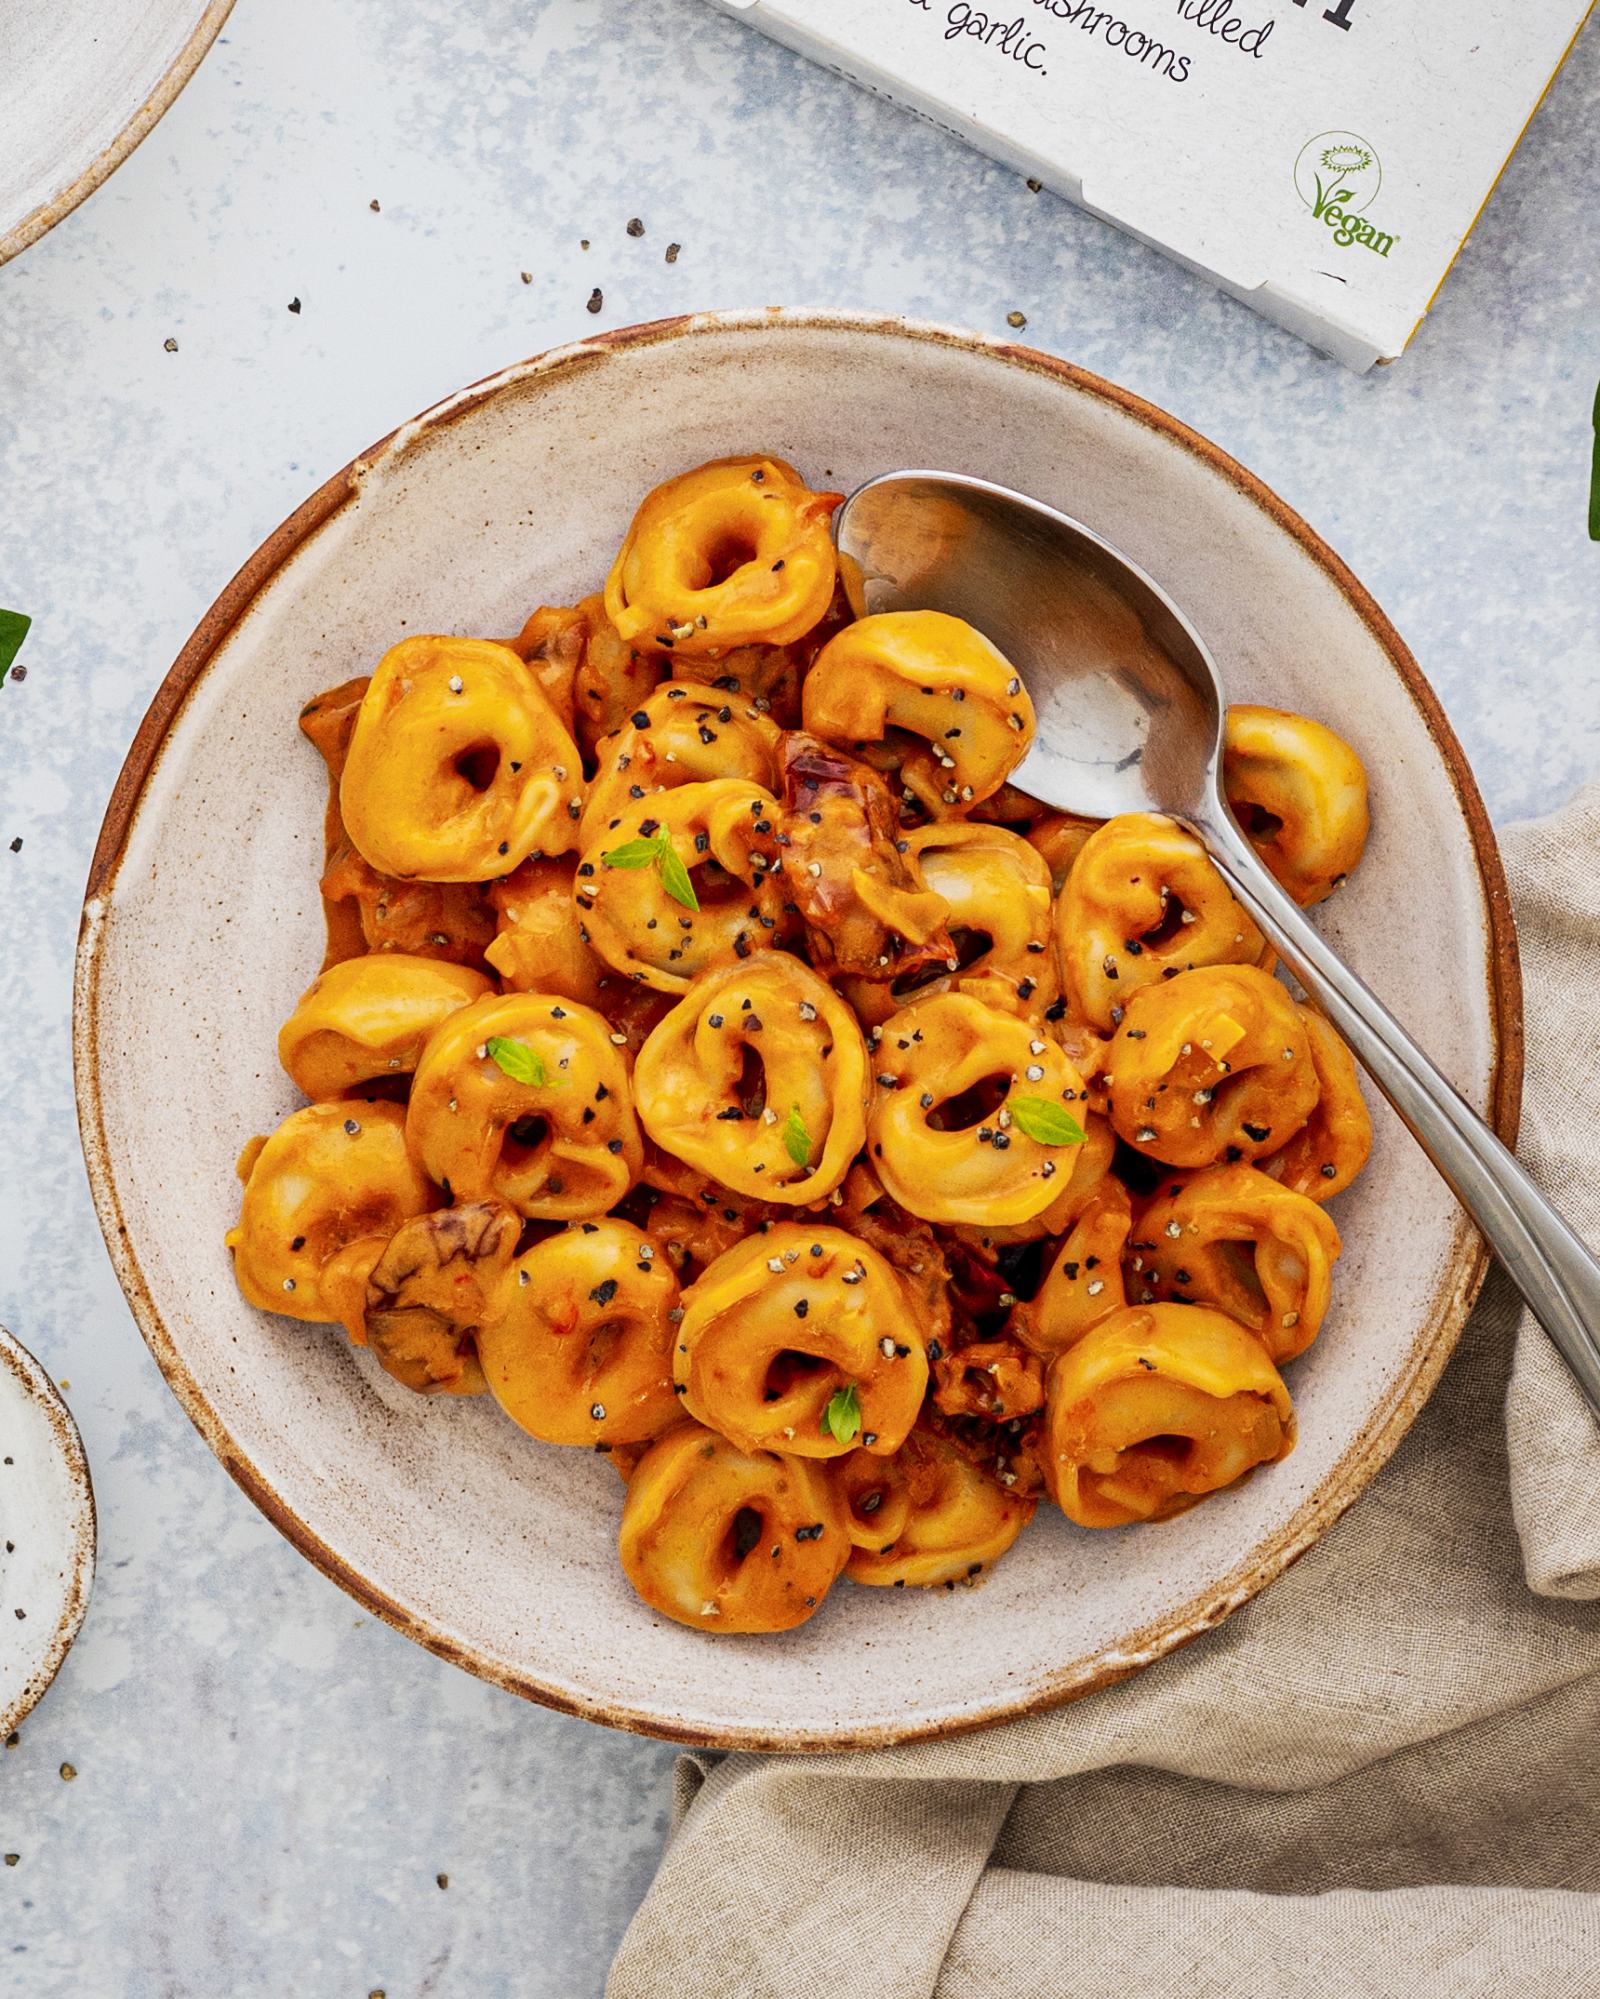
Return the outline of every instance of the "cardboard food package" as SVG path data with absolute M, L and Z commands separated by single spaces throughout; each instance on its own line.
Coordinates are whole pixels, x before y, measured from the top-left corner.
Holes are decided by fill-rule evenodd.
M 943 128 L 1185 264 L 1352 368 L 1364 370 L 1405 351 L 1593 5 L 1593 0 L 1111 0 L 712 0 L 712 4 Z

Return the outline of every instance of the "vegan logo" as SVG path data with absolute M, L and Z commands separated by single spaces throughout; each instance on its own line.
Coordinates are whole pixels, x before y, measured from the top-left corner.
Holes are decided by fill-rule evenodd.
M 1294 176 L 1297 191 L 1315 219 L 1332 231 L 1335 244 L 1342 249 L 1358 245 L 1386 259 L 1399 237 L 1378 228 L 1366 215 L 1381 191 L 1384 174 L 1375 150 L 1367 141 L 1348 131 L 1325 132 L 1307 143 L 1296 161 Z

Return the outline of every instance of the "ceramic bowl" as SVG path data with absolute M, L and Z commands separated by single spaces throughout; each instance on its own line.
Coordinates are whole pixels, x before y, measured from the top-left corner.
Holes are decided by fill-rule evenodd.
M 230 13 L 234 0 L 50 0 L 50 5 L 5 2 L 0 17 L 0 264 L 45 233 L 99 186 L 152 129 L 190 78 Z
M 0 1739 L 16 1727 L 48 1687 L 78 1632 L 87 1608 L 95 1558 L 95 1510 L 87 1463 L 73 1417 L 43 1367 L 4 1328 L 0 1328 Z
M 759 448 L 794 460 L 816 483 L 843 489 L 892 466 L 936 465 L 1008 483 L 1080 517 L 1129 553 L 1187 606 L 1237 696 L 1318 713 L 1350 737 L 1372 771 L 1376 831 L 1363 870 L 1317 921 L 1425 1039 L 1453 1081 L 1510 1135 L 1520 1083 L 1519 997 L 1514 938 L 1494 842 L 1470 774 L 1426 681 L 1374 603 L 1326 546 L 1240 466 L 1156 408 L 1041 353 L 900 321 L 811 312 L 692 317 L 599 337 L 510 368 L 408 423 L 313 495 L 227 587 L 173 668 L 137 737 L 109 809 L 84 908 L 76 1029 L 80 1117 L 99 1216 L 133 1310 L 176 1394 L 231 1472 L 295 1545 L 366 1605 L 443 1655 L 530 1697 L 613 1724 L 698 1743 L 793 1749 L 875 1744 L 968 1729 L 1064 1701 L 1147 1663 L 1221 1618 L 1284 1569 L 1360 1492 L 1416 1415 L 1454 1342 L 1483 1272 L 1479 1244 L 1444 1187 L 1387 1114 L 1369 1172 L 1337 1208 L 1346 1243 L 1330 1322 L 1291 1374 L 1301 1441 L 1289 1460 L 1160 1528 L 1088 1534 L 1048 1508 L 982 1587 L 950 1593 L 837 1588 L 810 1624 L 781 1638 L 712 1639 L 658 1619 L 631 1594 L 615 1559 L 620 1483 L 603 1459 L 531 1443 L 486 1401 L 445 1405 L 413 1398 L 339 1334 L 258 1315 L 236 1294 L 222 1238 L 236 1211 L 235 1153 L 299 1101 L 274 1060 L 274 1034 L 320 961 L 321 765 L 294 727 L 303 700 L 372 664 L 404 633 L 514 631 L 534 603 L 569 601 L 601 579 L 640 494 L 703 458 Z

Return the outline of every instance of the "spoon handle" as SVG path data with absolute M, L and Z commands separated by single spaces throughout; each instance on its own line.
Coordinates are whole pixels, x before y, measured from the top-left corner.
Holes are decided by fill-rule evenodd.
M 1470 1108 L 1371 990 L 1339 959 L 1268 872 L 1230 816 L 1225 811 L 1208 823 L 1192 825 L 1237 897 L 1350 1047 L 1460 1200 L 1600 1414 L 1600 1265 L 1483 1120 Z

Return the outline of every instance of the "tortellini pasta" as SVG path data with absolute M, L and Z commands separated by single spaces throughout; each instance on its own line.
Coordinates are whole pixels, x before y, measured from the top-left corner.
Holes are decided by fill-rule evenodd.
M 867 1119 L 871 1166 L 889 1193 L 908 1211 L 934 1221 L 971 1224 L 1025 1222 L 1050 1205 L 1056 1177 L 1070 1171 L 1072 1147 L 1082 1142 L 1082 1080 L 1040 1026 L 960 993 L 947 993 L 913 1003 L 882 1026 L 874 1058 L 876 1086 Z
M 625 640 L 653 639 L 655 644 L 690 658 L 714 657 L 727 649 L 756 641 L 783 645 L 801 637 L 822 619 L 832 599 L 837 566 L 828 524 L 838 497 L 809 492 L 792 467 L 772 457 L 720 459 L 668 482 L 649 495 L 636 515 L 606 583 L 606 607 L 611 623 Z
M 763 788 L 735 778 L 685 784 L 632 805 L 586 847 L 579 862 L 574 892 L 584 938 L 610 966 L 663 992 L 682 994 L 706 966 L 729 957 L 743 958 L 784 941 L 787 928 L 786 900 L 777 874 L 776 801 Z
M 452 1015 L 431 1037 L 415 1076 L 406 1117 L 407 1143 L 430 1177 L 458 1199 L 501 1198 L 526 1216 L 555 1221 L 603 1215 L 627 1194 L 644 1165 L 642 1142 L 631 1100 L 628 1068 L 605 1019 L 586 1007 L 537 995 L 510 994 L 480 1000 Z
M 1331 1025 L 1316 1011 L 1302 1006 L 1300 1013 L 1308 1038 L 1319 1093 L 1315 1107 L 1305 1125 L 1283 1147 L 1261 1162 L 1263 1170 L 1289 1187 L 1321 1203 L 1348 1188 L 1365 1165 L 1372 1149 L 1372 1122 L 1361 1093 L 1353 1055 Z
M 611 1218 L 575 1224 L 537 1244 L 516 1262 L 506 1286 L 502 1310 L 479 1337 L 479 1357 L 488 1386 L 505 1413 L 532 1435 L 555 1444 L 620 1445 L 648 1442 L 681 1420 L 672 1379 L 671 1351 L 679 1288 L 670 1261 L 641 1230 L 623 1221 Z
M 622 728 L 597 746 L 597 770 L 591 781 L 578 835 L 585 849 L 613 831 L 634 805 L 660 792 L 691 783 L 737 778 L 770 793 L 778 789 L 781 743 L 779 729 L 745 700 L 673 684 L 656 692 L 636 709 Z
M 399 953 L 476 967 L 495 932 L 495 914 L 481 883 L 403 881 L 380 873 L 358 852 L 345 829 L 339 806 L 339 789 L 354 727 L 370 680 L 361 675 L 307 702 L 299 714 L 299 728 L 326 763 L 330 794 L 325 821 L 325 864 L 319 884 L 329 933 L 325 965 L 369 953 Z
M 1034 1353 L 1050 1360 L 1065 1351 L 1096 1325 L 1128 1304 L 1124 1260 L 1132 1230 L 1132 1204 L 1125 1186 L 1108 1175 L 1074 1222 L 1036 1296 L 1014 1309 L 1011 1325 L 1018 1339 Z M 1132 1259 L 1135 1274 L 1141 1267 L 1137 1254 Z
M 846 1570 L 852 1581 L 878 1586 L 931 1586 L 974 1578 L 1010 1547 L 1034 1513 L 1034 1499 L 1018 1495 L 982 1472 L 947 1440 L 919 1429 L 888 1463 L 863 1452 L 852 1453 L 832 1470 L 845 1504 L 851 1549 Z
M 650 1611 L 707 1634 L 786 1631 L 815 1614 L 835 1582 L 946 1589 L 981 1581 L 1047 1497 L 1075 1530 L 1165 1520 L 1290 1451 L 1295 1420 L 1279 1366 L 1339 1332 L 1329 1306 L 1341 1235 L 1326 1206 L 1366 1165 L 1373 1133 L 1349 1049 L 1274 976 L 1270 951 L 1194 838 L 1167 819 L 1135 814 L 1102 824 L 1051 809 L 1016 785 L 1036 724 L 1021 674 L 974 625 L 931 610 L 865 615 L 830 538 L 836 501 L 779 459 L 752 453 L 685 470 L 644 498 L 601 593 L 534 610 L 516 638 L 411 637 L 300 711 L 330 780 L 322 877 L 328 953 L 278 1037 L 282 1066 L 311 1102 L 245 1149 L 232 1264 L 251 1305 L 346 1331 L 358 1367 L 381 1394 L 482 1395 L 537 1448 L 598 1450 L 621 1476 L 620 1564 Z M 1367 833 L 1366 779 L 1348 746 L 1315 721 L 1241 707 L 1227 718 L 1225 789 L 1242 825 L 1291 895 L 1315 903 L 1357 865 Z
M 1223 777 L 1226 798 L 1272 873 L 1298 903 L 1316 904 L 1341 885 L 1360 860 L 1370 827 L 1366 775 L 1360 760 L 1341 738 L 1318 721 L 1274 709 L 1244 704 L 1230 707 L 1226 720 Z
M 339 788 L 344 826 L 361 855 L 382 874 L 440 882 L 480 882 L 509 872 L 536 850 L 560 853 L 574 845 L 583 782 L 579 750 L 530 672 L 508 647 L 484 640 L 420 637 L 398 643 L 382 659 L 361 702 Z
M 1130 1306 L 1089 1331 L 1050 1365 L 1044 1473 L 1052 1495 L 1071 1520 L 1090 1528 L 1168 1519 L 1259 1466 L 1286 1456 L 1294 1444 L 1294 1423 L 1288 1391 L 1262 1344 L 1232 1318 L 1202 1306 Z
M 709 1178 L 746 1195 L 786 1205 L 820 1200 L 838 1187 L 865 1141 L 868 1054 L 856 1017 L 825 981 L 787 953 L 770 952 L 704 973 L 647 1039 L 637 1061 L 633 1088 L 641 1122 L 656 1143 Z
M 1134 993 L 1200 965 L 1260 963 L 1267 949 L 1260 932 L 1236 901 L 1198 841 L 1168 818 L 1131 813 L 1105 822 L 1081 847 L 1057 903 L 1057 939 L 1065 988 L 1079 1016 L 1103 1033 L 1118 1025 Z
M 1026 755 L 1036 730 L 1033 706 L 1019 675 L 996 647 L 963 620 L 936 611 L 897 611 L 868 616 L 845 628 L 820 652 L 802 689 L 805 729 L 825 740 L 850 749 L 884 741 L 891 729 L 922 741 L 898 765 L 902 786 L 931 811 L 973 805 L 996 792 Z
M 240 1220 L 227 1239 L 239 1288 L 250 1304 L 305 1322 L 336 1322 L 341 1315 L 323 1296 L 323 1272 L 337 1254 L 366 1237 L 381 1247 L 404 1220 L 427 1212 L 437 1201 L 435 1190 L 406 1147 L 404 1110 L 386 1102 L 329 1101 L 308 1106 L 286 1118 L 269 1138 L 253 1140 L 240 1157 L 239 1176 L 244 1184 Z
M 859 1435 L 861 1449 L 887 1456 L 900 1447 L 917 1416 L 928 1380 L 927 1351 L 912 1321 L 911 1296 L 891 1265 L 864 1241 L 830 1226 L 781 1222 L 718 1257 L 687 1289 L 673 1367 L 686 1411 L 745 1450 L 774 1449 L 801 1458 L 840 1456 Z M 848 1419 L 838 1413 L 841 1402 L 851 1407 Z
M 1276 1363 L 1293 1359 L 1316 1339 L 1332 1294 L 1332 1268 L 1342 1249 L 1338 1228 L 1317 1204 L 1245 1164 L 1207 1168 L 1166 1188 L 1143 1210 L 1131 1267 L 1140 1298 L 1213 1305 L 1255 1331 Z
M 689 1422 L 673 1430 L 646 1452 L 629 1479 L 620 1532 L 620 1563 L 644 1601 L 676 1622 L 711 1631 L 732 1633 L 788 1630 L 807 1620 L 836 1580 L 852 1549 L 842 1505 L 822 1465 L 763 1449 L 745 1450 L 710 1429 Z
M 1028 842 L 1003 828 L 982 823 L 942 821 L 912 831 L 904 837 L 907 859 L 924 886 L 944 903 L 952 952 L 942 964 L 928 964 L 886 989 L 860 979 L 849 988 L 851 1000 L 864 1019 L 880 1023 L 901 999 L 957 990 L 1018 1014 L 1041 1013 L 1056 1001 L 1058 982 L 1051 937 L 1051 892 L 1049 866 Z
M 468 969 L 440 961 L 397 954 L 348 959 L 326 968 L 308 989 L 278 1037 L 279 1060 L 304 1094 L 315 1100 L 348 1094 L 373 1080 L 410 1074 L 416 1067 L 424 1041 L 448 1015 L 493 990 L 489 979 Z
M 1319 1088 L 1304 1017 L 1283 985 L 1262 970 L 1243 967 L 1213 967 L 1183 973 L 1165 985 L 1146 988 L 1132 1000 L 1112 1045 L 1111 1119 L 1119 1137 L 1153 1159 L 1179 1168 L 1256 1159 L 1282 1148 L 1305 1125 L 1315 1107 Z

